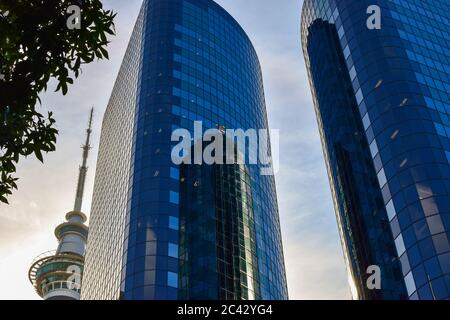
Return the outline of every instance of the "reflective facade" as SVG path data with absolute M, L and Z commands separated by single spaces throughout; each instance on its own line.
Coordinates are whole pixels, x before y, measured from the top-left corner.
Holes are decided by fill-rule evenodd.
M 226 164 L 226 156 L 224 155 L 223 164 L 204 165 L 182 164 L 180 168 L 180 290 L 179 298 L 186 299 L 250 300 L 261 299 L 259 283 L 260 275 L 258 266 L 256 236 L 252 191 L 252 180 L 247 166 L 242 164 Z M 234 153 L 236 157 L 238 148 L 234 145 Z M 226 150 L 226 141 L 222 147 Z
M 355 298 L 368 299 L 448 299 L 450 295 L 450 58 L 449 34 L 450 4 L 447 0 L 381 0 L 375 1 L 357 0 L 305 0 L 302 13 L 302 44 L 313 96 L 344 253 L 347 262 L 352 290 Z M 366 283 L 368 277 L 367 268 L 375 264 L 381 268 L 381 290 L 369 290 Z M 381 29 L 369 30 L 366 23 L 370 15 L 366 13 L 370 5 L 378 5 L 381 10 Z
M 174 165 L 171 160 L 171 149 L 178 142 L 171 142 L 171 135 L 174 129 L 183 128 L 194 131 L 194 121 L 202 121 L 205 130 L 220 125 L 228 128 L 257 129 L 268 128 L 261 71 L 256 53 L 249 39 L 235 20 L 223 9 L 211 0 L 145 0 L 143 7 L 108 106 L 103 125 L 95 185 L 82 295 L 88 299 L 287 299 L 287 292 L 281 236 L 274 179 L 270 176 L 260 176 L 259 165 L 229 170 L 201 166 L 200 173 Z M 197 175 L 217 179 L 214 193 L 208 193 L 210 201 L 203 201 L 194 186 Z M 210 277 L 206 283 L 194 283 L 200 277 L 197 268 L 205 264 L 205 259 L 209 262 Z M 228 215 L 221 220 L 213 217 L 213 212 Z M 236 261 L 223 258 L 231 252 Z M 202 230 L 202 234 L 195 235 L 192 230 Z M 209 244 L 201 240 L 208 236 Z M 251 211 L 247 201 L 251 197 Z M 234 217 L 233 224 L 226 220 Z

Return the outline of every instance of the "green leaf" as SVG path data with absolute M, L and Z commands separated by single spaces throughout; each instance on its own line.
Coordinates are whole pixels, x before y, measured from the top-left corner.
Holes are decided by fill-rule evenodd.
M 9 204 L 9 203 L 6 197 L 5 197 L 0 194 L 0 202 L 7 204 Z
M 43 163 L 43 157 L 41 151 L 41 150 L 36 148 L 34 151 L 36 158 Z

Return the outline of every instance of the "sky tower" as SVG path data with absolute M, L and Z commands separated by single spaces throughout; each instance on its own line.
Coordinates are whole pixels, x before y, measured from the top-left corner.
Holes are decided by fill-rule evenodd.
M 88 234 L 88 227 L 84 224 L 87 219 L 86 215 L 81 212 L 84 189 L 87 171 L 87 160 L 90 147 L 90 136 L 92 131 L 93 107 L 90 112 L 89 121 L 85 143 L 82 147 L 83 151 L 82 164 L 79 169 L 79 174 L 74 209 L 66 214 L 66 221 L 55 228 L 55 235 L 58 240 L 59 244 L 56 250 L 46 252 L 35 258 L 29 270 L 29 279 L 39 296 L 46 300 L 79 300 L 80 296 L 81 282 L 83 274 L 84 264 L 85 248 Z

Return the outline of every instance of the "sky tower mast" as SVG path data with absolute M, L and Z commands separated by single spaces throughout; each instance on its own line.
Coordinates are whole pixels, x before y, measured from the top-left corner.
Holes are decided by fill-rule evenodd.
M 59 243 L 57 250 L 44 253 L 39 256 L 33 261 L 29 271 L 29 279 L 39 296 L 46 300 L 79 300 L 83 273 L 86 242 L 88 234 L 88 228 L 85 224 L 87 218 L 85 214 L 81 212 L 83 195 L 87 171 L 87 159 L 90 148 L 90 138 L 92 131 L 93 107 L 90 112 L 86 141 L 82 147 L 83 153 L 82 164 L 79 169 L 79 173 L 74 210 L 66 214 L 66 221 L 55 228 L 55 235 Z
M 88 128 L 86 131 L 86 139 L 85 143 L 82 148 L 83 150 L 83 155 L 82 164 L 79 169 L 79 174 L 75 200 L 74 211 L 80 212 L 82 207 L 82 203 L 85 183 L 87 172 L 87 160 L 89 152 L 91 148 L 90 143 L 90 138 L 92 131 L 92 127 L 93 113 L 94 109 L 92 106 L 90 113 Z

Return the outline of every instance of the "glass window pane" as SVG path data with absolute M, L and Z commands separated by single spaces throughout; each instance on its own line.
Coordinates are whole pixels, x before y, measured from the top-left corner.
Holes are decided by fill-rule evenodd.
M 167 281 L 168 286 L 176 288 L 178 288 L 178 273 L 168 272 Z
M 171 203 L 175 204 L 179 204 L 179 194 L 178 192 L 170 191 L 170 198 L 169 198 Z
M 408 293 L 409 296 L 413 294 L 416 290 L 416 288 L 414 278 L 412 272 L 410 272 L 405 278 L 405 282 Z
M 178 168 L 171 167 L 170 170 L 170 177 L 174 179 L 178 180 L 180 176 L 180 173 Z
M 179 220 L 178 218 L 173 216 L 169 216 L 169 228 L 175 230 L 179 230 Z
M 169 256 L 174 258 L 178 258 L 178 245 L 173 243 L 169 243 L 168 246 L 168 254 Z

